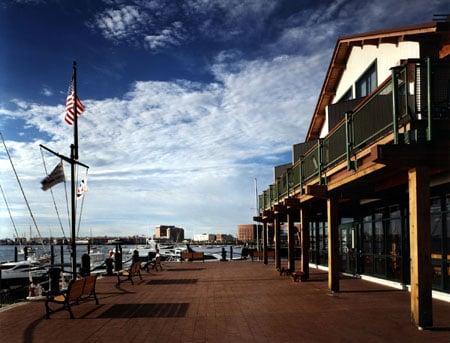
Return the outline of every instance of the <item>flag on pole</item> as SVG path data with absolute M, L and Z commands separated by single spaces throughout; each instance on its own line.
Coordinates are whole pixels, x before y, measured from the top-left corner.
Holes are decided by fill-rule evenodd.
M 41 182 L 41 189 L 45 191 L 57 184 L 65 181 L 65 178 L 63 166 L 62 162 L 61 161 L 53 170 L 53 171 L 44 178 Z
M 88 190 L 87 183 L 87 176 L 85 177 L 83 177 L 78 188 L 77 189 L 77 199 L 81 199 Z
M 74 82 L 73 77 L 70 83 L 67 97 L 66 102 L 66 108 L 64 120 L 69 125 L 73 125 L 75 116 L 74 113 L 74 104 L 75 98 L 73 82 Z M 78 118 L 84 110 L 84 106 L 80 100 L 78 96 L 76 97 L 77 105 L 76 107 L 77 113 Z

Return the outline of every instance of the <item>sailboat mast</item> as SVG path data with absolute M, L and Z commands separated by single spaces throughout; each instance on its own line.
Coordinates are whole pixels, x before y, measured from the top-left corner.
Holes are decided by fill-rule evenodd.
M 73 63 L 73 74 L 72 78 L 73 96 L 74 129 L 74 142 L 71 146 L 71 233 L 72 267 L 72 278 L 76 280 L 77 274 L 76 249 L 76 187 L 75 183 L 76 179 L 75 170 L 75 164 L 78 159 L 78 131 L 77 92 L 77 66 L 75 60 Z

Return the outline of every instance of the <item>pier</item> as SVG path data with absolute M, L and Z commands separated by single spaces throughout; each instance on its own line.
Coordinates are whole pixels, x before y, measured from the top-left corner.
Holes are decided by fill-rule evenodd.
M 372 342 L 391 340 L 422 342 L 448 342 L 450 337 L 450 304 L 433 299 L 434 329 L 419 331 L 410 321 L 410 296 L 407 292 L 352 278 L 340 277 L 340 293 L 331 295 L 328 290 L 327 272 L 311 268 L 309 282 L 294 283 L 290 277 L 282 276 L 271 265 L 267 266 L 260 262 L 239 261 L 223 263 L 164 263 L 164 270 L 160 272 L 142 273 L 143 279 L 132 284 L 124 283 L 116 286 L 117 277 L 103 277 L 98 280 L 97 287 L 100 306 L 91 301 L 73 307 L 75 319 L 70 320 L 67 311 L 58 311 L 48 321 L 44 317 L 44 303 L 38 302 L 21 304 L 0 311 L 0 336 L 4 342 L 117 342 L 121 341 L 146 342 L 272 342 L 303 341 L 307 342 L 352 341 L 366 340 Z M 287 267 L 287 261 L 282 260 L 282 265 Z

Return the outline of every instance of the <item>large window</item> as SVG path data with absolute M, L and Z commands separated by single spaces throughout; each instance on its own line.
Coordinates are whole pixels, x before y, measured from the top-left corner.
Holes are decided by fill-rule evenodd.
M 377 87 L 377 68 L 376 59 L 371 65 L 357 81 L 355 86 L 356 94 L 356 98 L 367 96 L 369 94 Z
M 366 216 L 362 218 L 361 243 L 361 252 L 362 262 L 361 260 L 362 273 L 376 276 L 392 280 L 401 281 L 406 276 L 402 274 L 404 268 L 402 264 L 403 263 L 402 256 L 404 241 L 404 235 L 403 231 L 404 223 L 404 216 L 402 216 L 402 211 L 399 205 L 395 205 L 369 210 Z
M 450 210 L 450 197 L 448 194 L 445 196 L 440 196 L 431 198 L 430 211 L 431 209 L 431 254 L 433 269 L 433 287 L 440 290 L 450 291 Z

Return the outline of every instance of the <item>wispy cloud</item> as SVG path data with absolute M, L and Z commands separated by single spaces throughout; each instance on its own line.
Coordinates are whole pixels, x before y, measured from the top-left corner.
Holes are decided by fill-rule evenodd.
M 47 97 L 49 97 L 53 95 L 54 94 L 52 89 L 48 86 L 43 86 L 41 92 L 41 94 Z
M 181 22 L 174 22 L 171 26 L 162 30 L 159 34 L 153 35 L 147 35 L 143 38 L 147 44 L 147 47 L 151 50 L 157 50 L 161 48 L 164 48 L 168 46 L 175 46 L 180 44 L 184 39 L 183 26 Z
M 115 41 L 119 41 L 126 38 L 133 37 L 141 33 L 148 23 L 150 19 L 145 12 L 141 11 L 138 7 L 128 5 L 118 9 L 107 9 L 96 16 L 94 22 L 89 23 L 90 27 L 98 28 L 105 38 Z

